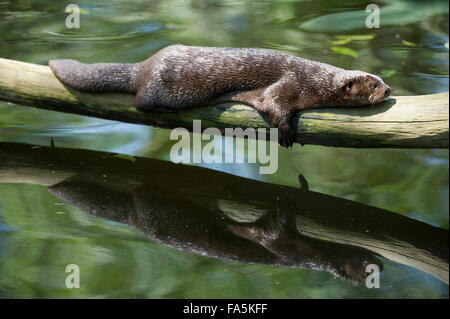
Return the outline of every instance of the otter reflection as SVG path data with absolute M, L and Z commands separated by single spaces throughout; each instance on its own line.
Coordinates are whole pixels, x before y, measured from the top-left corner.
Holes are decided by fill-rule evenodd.
M 301 188 L 286 187 L 247 179 L 198 167 L 179 165 L 152 159 L 137 158 L 132 162 L 107 153 L 99 152 L 30 146 L 21 144 L 0 143 L 0 182 L 28 182 L 48 186 L 51 193 L 84 211 L 100 217 L 134 226 L 156 242 L 195 254 L 239 262 L 298 267 L 326 271 L 355 283 L 363 281 L 366 275 L 365 269 L 368 264 L 377 264 L 382 270 L 382 264 L 374 255 L 380 255 L 391 260 L 425 271 L 448 283 L 448 231 L 391 212 L 348 200 L 322 194 L 309 190 L 306 180 L 300 176 Z
M 240 262 L 290 266 L 327 271 L 338 277 L 346 279 L 355 284 L 364 280 L 366 274 L 365 267 L 369 264 L 377 264 L 382 270 L 382 263 L 369 252 L 359 248 L 308 237 L 299 233 L 296 224 L 296 217 L 288 200 L 278 199 L 279 205 L 275 211 L 270 211 L 269 206 L 264 209 L 244 204 L 236 210 L 220 201 L 215 209 L 211 209 L 211 202 L 206 207 L 195 198 L 174 192 L 166 192 L 150 187 L 139 187 L 130 194 L 117 193 L 93 184 L 70 180 L 50 187 L 49 191 L 56 196 L 93 215 L 134 226 L 156 242 L 188 252 L 205 256 Z M 243 218 L 255 218 L 255 221 L 237 221 L 239 215 Z

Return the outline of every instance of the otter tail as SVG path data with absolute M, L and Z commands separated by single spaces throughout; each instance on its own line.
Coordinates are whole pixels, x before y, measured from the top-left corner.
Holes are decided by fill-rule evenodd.
M 135 82 L 136 74 L 138 70 L 138 64 L 101 63 L 90 64 L 86 64 L 73 60 L 51 60 L 48 64 L 53 72 L 60 81 L 69 86 L 78 90 L 90 92 L 117 92 L 136 93 L 137 91 Z

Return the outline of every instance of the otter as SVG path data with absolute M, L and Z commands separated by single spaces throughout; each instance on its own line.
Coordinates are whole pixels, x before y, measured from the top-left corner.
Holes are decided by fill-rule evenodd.
M 66 59 L 49 61 L 49 66 L 60 81 L 75 89 L 90 92 L 123 92 L 135 94 L 135 106 L 138 110 L 146 112 L 177 112 L 184 109 L 204 106 L 226 102 L 239 102 L 247 104 L 269 117 L 272 125 L 278 128 L 280 146 L 291 147 L 297 138 L 291 122 L 294 115 L 301 110 L 320 107 L 354 107 L 378 103 L 390 95 L 391 89 L 378 76 L 360 71 L 342 69 L 328 64 L 312 61 L 289 54 L 268 49 L 252 48 L 204 47 L 172 45 L 162 49 L 146 60 L 132 64 L 106 63 L 84 64 L 74 60 Z

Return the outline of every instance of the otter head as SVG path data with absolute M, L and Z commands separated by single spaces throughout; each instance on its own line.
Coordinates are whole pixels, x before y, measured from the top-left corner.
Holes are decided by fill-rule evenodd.
M 385 84 L 381 78 L 375 75 L 359 71 L 346 71 L 339 73 L 339 77 L 335 79 L 337 82 L 337 88 L 336 97 L 340 104 L 344 106 L 358 106 L 374 104 L 386 99 L 390 95 L 391 91 L 389 86 Z

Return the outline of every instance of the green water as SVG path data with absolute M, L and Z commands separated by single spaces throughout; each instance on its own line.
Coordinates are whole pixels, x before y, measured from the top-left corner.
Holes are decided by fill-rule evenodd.
M 0 57 L 42 64 L 57 58 L 72 58 L 87 62 L 136 62 L 146 58 L 164 46 L 176 43 L 211 46 L 260 47 L 289 51 L 293 54 L 350 69 L 358 69 L 381 75 L 391 87 L 394 95 L 417 95 L 448 91 L 448 1 L 378 1 L 381 8 L 381 28 L 368 30 L 361 23 L 366 3 L 362 1 L 129 1 L 76 1 L 82 9 L 81 28 L 69 30 L 64 26 L 66 2 L 58 1 L 0 1 Z M 153 242 L 132 227 L 94 217 L 50 194 L 44 185 L 0 182 L 0 297 L 27 298 L 75 297 L 216 298 L 448 298 L 448 286 L 436 278 L 419 270 L 382 258 L 384 269 L 379 290 L 352 286 L 324 272 L 293 268 L 235 263 L 182 252 Z M 208 168 L 258 180 L 297 187 L 299 173 L 307 177 L 311 190 L 381 208 L 446 229 L 449 215 L 448 178 L 449 150 L 367 150 L 295 145 L 293 149 L 279 149 L 279 171 L 273 175 L 259 175 L 257 164 L 201 164 Z M 169 140 L 169 130 L 109 121 L 41 110 L 0 102 L 0 142 L 16 142 L 49 146 L 52 137 L 57 147 L 80 148 L 168 160 L 170 149 L 174 142 Z M 65 288 L 66 265 L 72 263 L 81 266 L 81 289 Z M 367 35 L 359 39 L 350 36 Z

